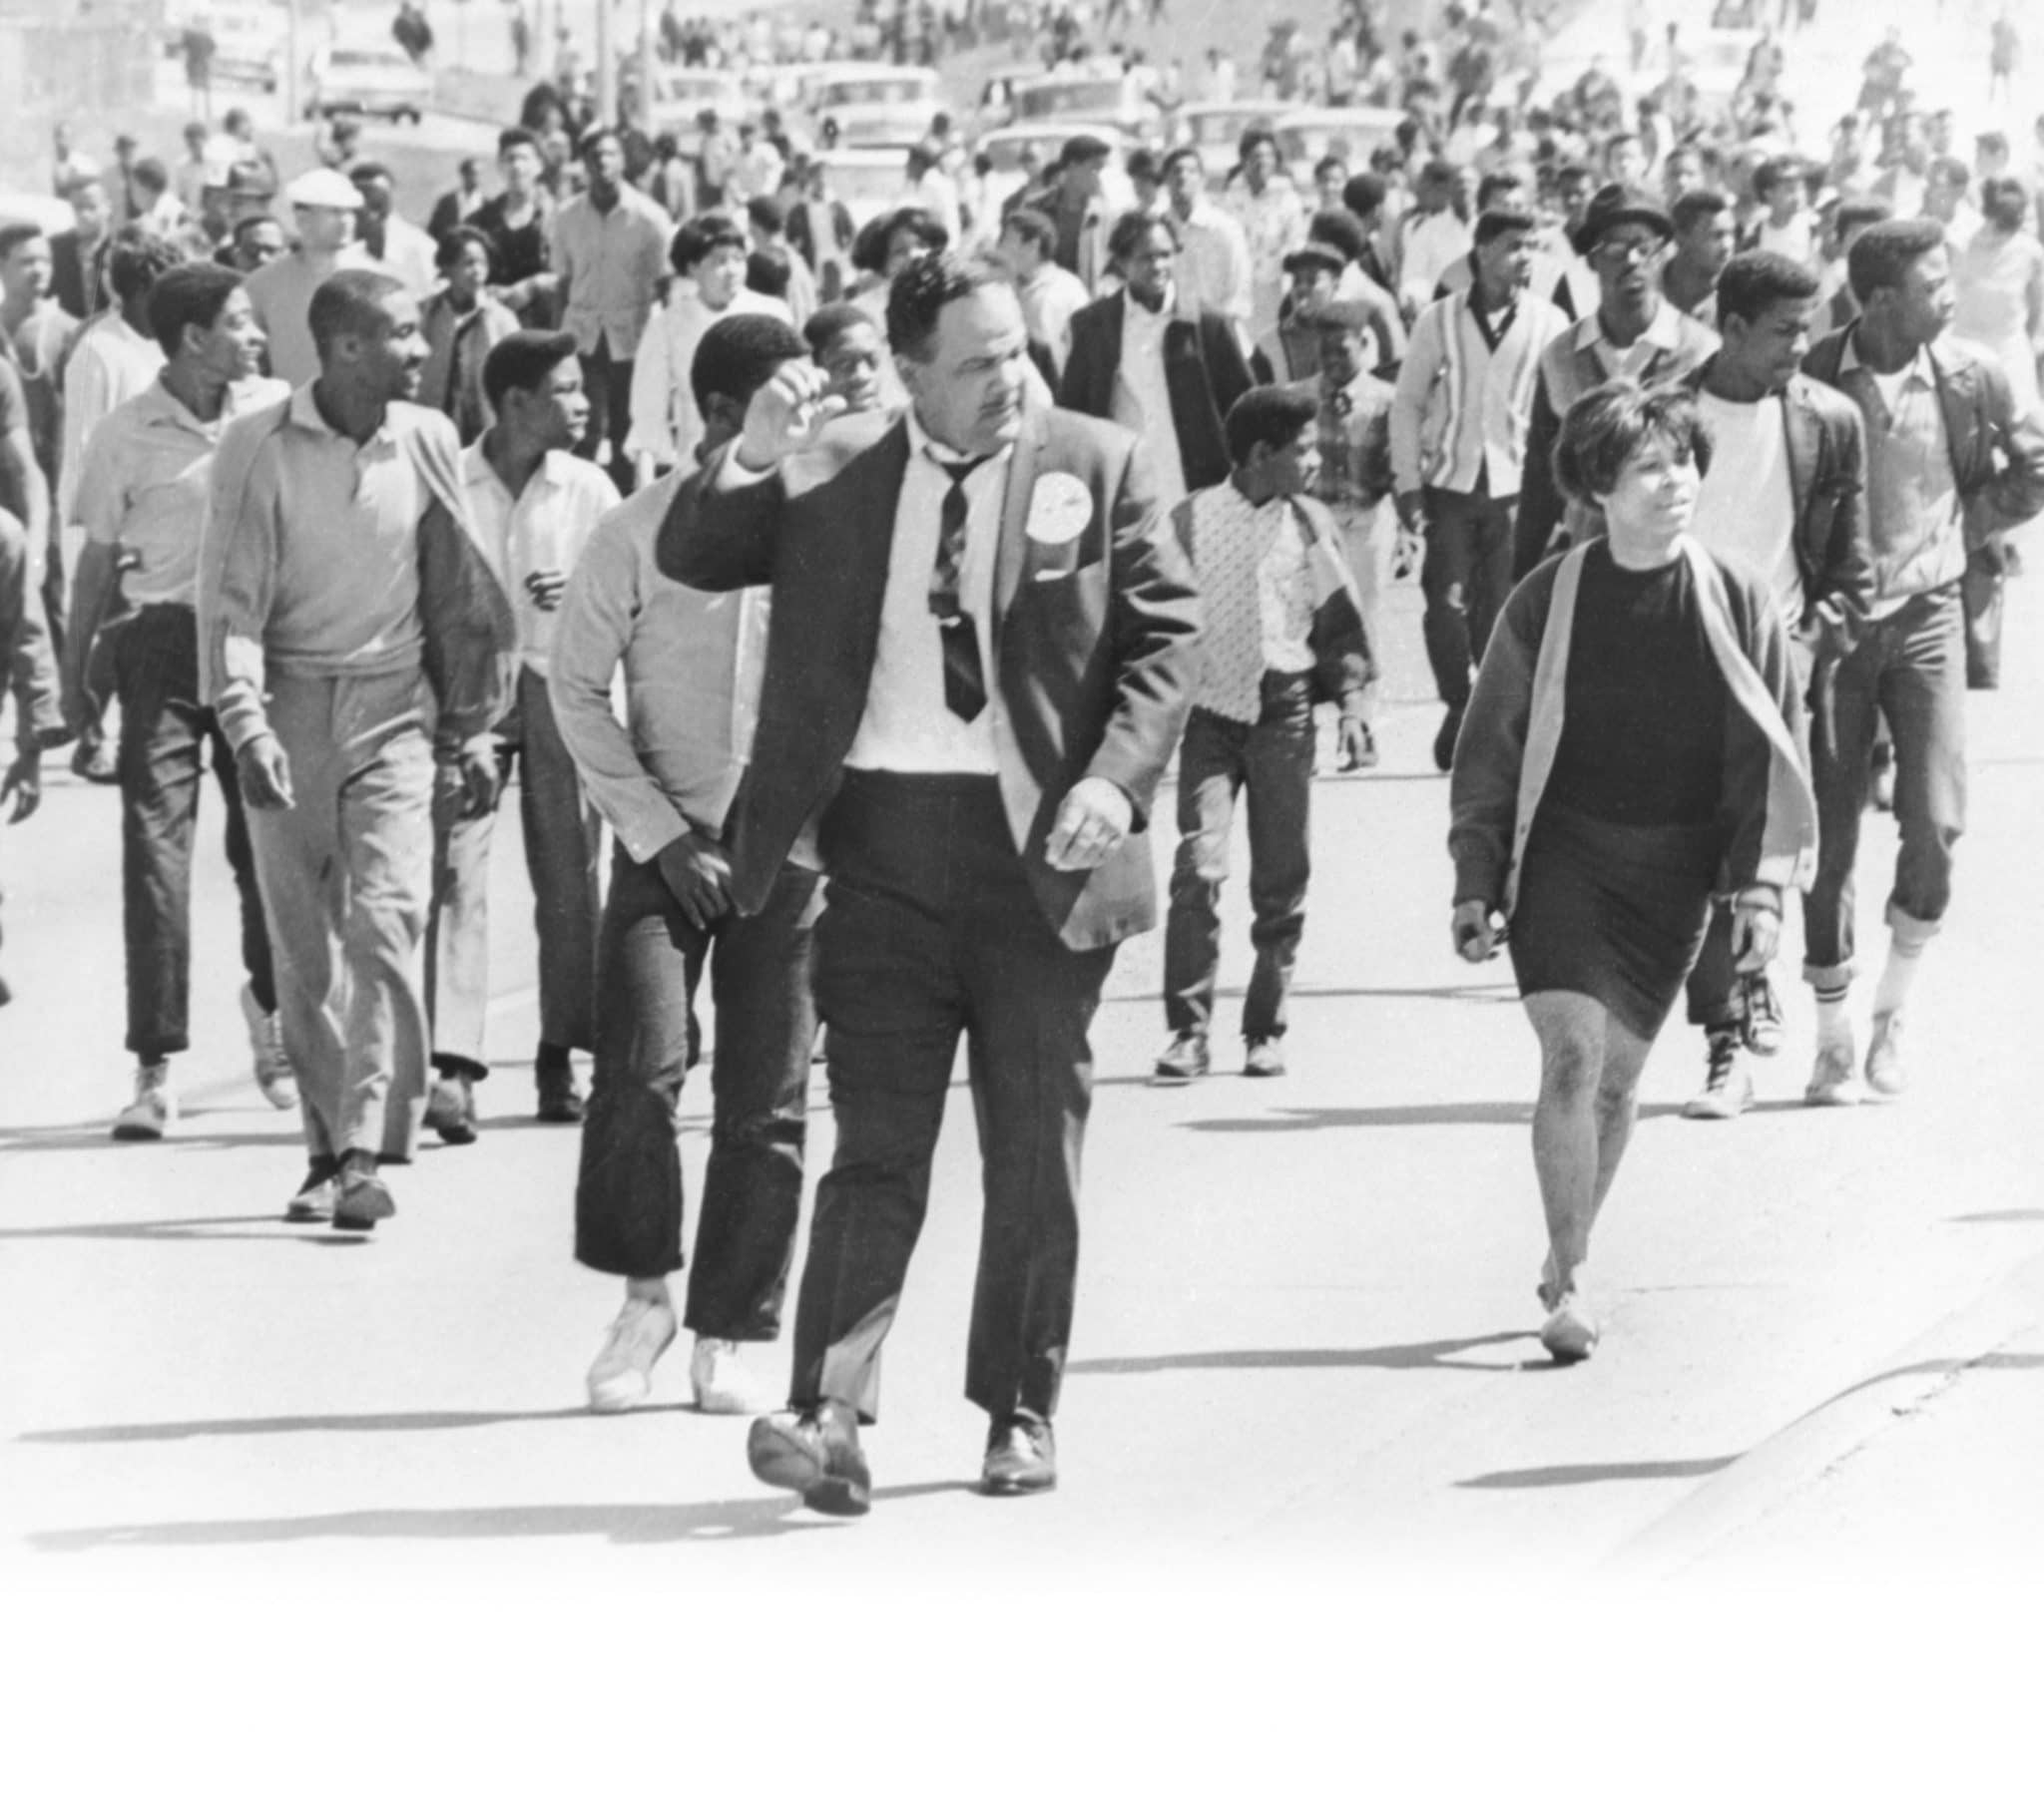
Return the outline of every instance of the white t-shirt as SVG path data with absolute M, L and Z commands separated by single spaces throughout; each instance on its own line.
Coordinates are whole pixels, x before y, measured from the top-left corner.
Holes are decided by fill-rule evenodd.
M 1794 629 L 1802 615 L 1803 587 L 1794 551 L 1795 506 L 1788 454 L 1783 397 L 1773 395 L 1754 403 L 1731 402 L 1700 390 L 1700 413 L 1714 440 L 1710 468 L 1702 483 L 1692 532 L 1712 553 L 1744 565 L 1766 581 L 1787 626 Z

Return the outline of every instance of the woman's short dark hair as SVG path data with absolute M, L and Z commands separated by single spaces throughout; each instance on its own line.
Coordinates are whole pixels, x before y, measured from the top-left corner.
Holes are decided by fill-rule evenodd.
M 178 355 L 186 328 L 194 325 L 210 331 L 217 323 L 227 300 L 244 284 L 241 272 L 210 262 L 190 262 L 176 264 L 162 273 L 150 287 L 147 308 L 151 332 L 168 358 Z
M 948 248 L 951 235 L 938 218 L 927 209 L 912 205 L 901 208 L 885 218 L 887 223 L 881 238 L 881 253 L 883 266 L 887 250 L 896 234 L 904 230 L 913 234 L 927 251 L 933 254 Z
M 697 347 L 690 371 L 691 388 L 699 408 L 707 414 L 713 398 L 721 396 L 744 405 L 783 362 L 806 356 L 802 339 L 788 323 L 771 314 L 728 315 L 711 326 Z
M 1110 232 L 1107 246 L 1110 258 L 1118 263 L 1129 257 L 1153 230 L 1164 230 L 1176 250 L 1182 241 L 1176 225 L 1169 217 L 1147 214 L 1140 210 L 1129 210 L 1116 221 Z
M 908 266 L 893 279 L 888 296 L 885 319 L 887 340 L 896 357 L 924 363 L 931 354 L 941 311 L 949 304 L 991 287 L 1012 288 L 1011 277 L 1003 267 L 983 256 L 940 251 Z
M 840 336 L 858 326 L 874 327 L 875 323 L 869 313 L 852 303 L 839 302 L 824 305 L 813 312 L 803 324 L 801 330 L 813 357 L 820 359 Z
M 670 262 L 677 274 L 686 275 L 718 248 L 731 247 L 745 252 L 748 244 L 746 234 L 729 216 L 713 213 L 693 218 L 677 229 L 670 246 Z
M 1864 304 L 1878 288 L 1899 288 L 1912 264 L 1945 244 L 1945 229 L 1941 222 L 1925 219 L 1880 221 L 1868 226 L 1853 243 L 1847 255 L 1848 278 L 1854 295 Z
M 1304 429 L 1316 419 L 1318 405 L 1316 394 L 1302 394 L 1286 386 L 1267 385 L 1249 389 L 1231 407 L 1223 425 L 1231 463 L 1238 468 L 1246 464 L 1260 445 L 1279 449 L 1290 446 Z
M 2030 204 L 2027 190 L 2021 180 L 2006 176 L 1997 176 L 1984 180 L 1981 191 L 1981 213 L 1988 222 L 2002 231 L 2013 232 L 2021 229 L 2027 222 Z
M 464 251 L 472 245 L 481 247 L 488 265 L 494 274 L 495 260 L 495 248 L 489 236 L 477 228 L 467 226 L 456 226 L 441 232 L 436 251 L 436 268 L 443 272 L 452 269 Z
M 493 345 L 484 358 L 481 376 L 484 393 L 492 409 L 501 412 L 506 395 L 512 390 L 531 392 L 550 379 L 557 367 L 576 354 L 576 341 L 572 333 L 519 328 Z
M 181 247 L 141 226 L 130 225 L 116 234 L 108 251 L 107 280 L 115 296 L 124 303 L 144 296 L 163 273 L 186 260 Z
M 1750 250 L 1731 257 L 1717 279 L 1716 292 L 1720 320 L 1733 315 L 1750 323 L 1755 321 L 1769 308 L 1783 301 L 1806 301 L 1814 298 L 1820 286 L 1818 279 L 1806 266 L 1780 253 L 1766 250 Z
M 1588 504 L 1613 493 L 1626 466 L 1654 441 L 1663 441 L 1680 461 L 1693 459 L 1701 472 L 1708 473 L 1712 445 L 1693 390 L 1679 385 L 1646 388 L 1630 379 L 1617 379 L 1586 392 L 1568 409 L 1552 459 L 1556 483 L 1573 500 Z

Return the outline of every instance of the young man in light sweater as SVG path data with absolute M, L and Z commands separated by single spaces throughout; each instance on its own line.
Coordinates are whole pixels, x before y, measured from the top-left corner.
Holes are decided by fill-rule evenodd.
M 1426 651 L 1446 713 L 1434 747 L 1435 764 L 1445 772 L 1492 624 L 1510 589 L 1515 514 L 1542 351 L 1569 325 L 1558 307 L 1528 289 L 1537 224 L 1529 214 L 1492 210 L 1479 217 L 1474 233 L 1474 279 L 1468 287 L 1433 300 L 1417 317 L 1390 413 L 1397 512 L 1406 529 L 1425 536 L 1426 554 L 1421 573 Z

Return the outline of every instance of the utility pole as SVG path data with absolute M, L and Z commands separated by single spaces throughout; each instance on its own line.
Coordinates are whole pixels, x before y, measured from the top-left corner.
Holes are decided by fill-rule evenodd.
M 640 0 L 639 31 L 638 129 L 649 139 L 655 136 L 653 126 L 657 88 L 657 68 L 656 49 L 657 27 L 653 0 Z
M 596 0 L 596 87 L 595 98 L 597 123 L 616 124 L 616 73 L 613 40 L 612 0 Z

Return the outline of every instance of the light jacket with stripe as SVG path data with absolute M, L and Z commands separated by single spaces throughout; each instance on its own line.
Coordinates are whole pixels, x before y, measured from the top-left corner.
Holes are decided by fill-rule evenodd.
M 1492 633 L 1456 747 L 1451 783 L 1449 849 L 1455 865 L 1455 902 L 1482 901 L 1511 915 L 1527 842 L 1560 745 L 1565 718 L 1568 662 L 1587 543 L 1542 566 L 1514 589 Z M 1801 706 L 1787 636 L 1765 584 L 1720 561 L 1692 538 L 1681 542 L 1697 588 L 1701 626 L 1728 688 L 1724 794 L 1717 816 L 1726 848 L 1718 895 L 1780 908 L 1787 888 L 1806 889 L 1815 876 L 1818 814 L 1799 746 Z

